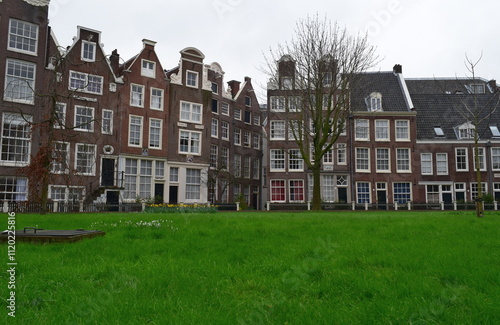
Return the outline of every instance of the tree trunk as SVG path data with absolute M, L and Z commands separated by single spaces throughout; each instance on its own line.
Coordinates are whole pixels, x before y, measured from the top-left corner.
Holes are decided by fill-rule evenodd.
M 315 165 L 312 170 L 313 176 L 313 195 L 312 206 L 312 210 L 321 210 L 321 193 L 320 172 L 320 166 Z

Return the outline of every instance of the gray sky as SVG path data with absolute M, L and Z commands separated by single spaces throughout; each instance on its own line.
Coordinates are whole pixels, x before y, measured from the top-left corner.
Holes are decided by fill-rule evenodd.
M 354 0 L 347 1 L 331 0 L 276 0 L 149 0 L 137 1 L 121 0 L 51 0 L 49 18 L 60 45 L 70 46 L 78 25 L 101 31 L 104 48 L 108 55 L 116 48 L 125 61 L 142 50 L 142 39 L 146 38 L 158 42 L 156 50 L 165 69 L 176 67 L 180 56 L 179 51 L 187 47 L 196 47 L 206 55 L 205 63 L 219 62 L 225 72 L 225 81 L 243 80 L 245 76 L 250 76 L 259 95 L 265 94 L 266 77 L 258 70 L 264 63 L 264 53 L 291 38 L 297 20 L 317 13 L 347 28 L 351 34 L 368 32 L 370 43 L 376 46 L 378 54 L 382 59 L 377 70 L 391 70 L 394 64 L 403 64 L 403 75 L 408 78 L 425 77 L 464 77 L 468 73 L 464 64 L 466 54 L 476 61 L 483 52 L 483 57 L 477 68 L 476 74 L 487 79 L 500 79 L 500 44 L 496 35 L 499 27 L 500 0 L 484 0 L 479 2 L 460 0 Z

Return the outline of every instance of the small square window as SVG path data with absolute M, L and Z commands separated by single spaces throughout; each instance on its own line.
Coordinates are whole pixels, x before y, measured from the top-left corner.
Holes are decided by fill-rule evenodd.
M 144 60 L 142 60 L 142 64 L 141 75 L 146 77 L 155 78 L 155 62 Z

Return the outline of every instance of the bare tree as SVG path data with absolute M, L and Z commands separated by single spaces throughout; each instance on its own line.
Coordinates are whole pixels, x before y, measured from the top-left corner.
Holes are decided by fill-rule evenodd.
M 273 109 L 273 102 L 270 106 L 270 114 L 280 114 L 287 122 L 305 164 L 313 176 L 313 190 L 312 207 L 315 211 L 321 209 L 320 172 L 323 156 L 332 149 L 340 134 L 344 132 L 349 114 L 349 89 L 355 87 L 360 79 L 360 73 L 372 68 L 379 61 L 374 47 L 368 44 L 366 35 L 350 35 L 346 29 L 341 28 L 326 18 L 322 19 L 317 15 L 297 22 L 295 34 L 292 40 L 271 50 L 269 55 L 265 58 L 266 66 L 263 70 L 270 77 L 270 84 L 283 91 L 284 103 L 279 104 L 283 109 Z

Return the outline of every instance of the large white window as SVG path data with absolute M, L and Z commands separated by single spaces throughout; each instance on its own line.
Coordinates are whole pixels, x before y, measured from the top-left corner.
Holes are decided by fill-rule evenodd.
M 198 86 L 198 73 L 193 71 L 189 71 L 189 69 L 186 73 L 186 84 L 188 87 L 192 87 L 197 88 Z
M 5 202 L 6 201 L 26 201 L 28 192 L 28 179 L 20 177 L 4 176 L 6 177 L 0 177 L 0 200 Z
M 144 101 L 145 87 L 141 85 L 133 84 L 131 86 L 130 101 L 130 105 L 133 106 L 140 107 L 144 107 Z
M 271 104 L 270 110 L 274 112 L 284 112 L 285 110 L 285 97 L 283 96 L 270 96 L 270 106 Z
M 76 144 L 76 150 L 75 169 L 79 174 L 91 176 L 95 175 L 96 155 L 96 146 L 88 144 Z
M 181 110 L 180 119 L 181 121 L 195 123 L 200 124 L 202 121 L 202 105 L 194 103 L 187 102 L 181 101 Z
M 286 187 L 285 180 L 276 180 L 274 179 L 270 181 L 271 186 L 271 201 L 274 202 L 285 202 L 286 200 Z
M 179 153 L 184 154 L 188 154 L 201 155 L 201 133 L 199 132 L 189 131 L 185 130 L 181 130 L 180 132 L 179 149 Z
M 77 186 L 71 186 L 51 185 L 49 191 L 49 198 L 54 201 L 75 202 L 79 202 L 84 199 L 85 193 L 85 188 Z
M 335 179 L 334 175 L 322 175 L 321 178 L 321 197 L 324 202 L 334 202 L 335 198 Z
M 304 169 L 304 161 L 301 154 L 299 149 L 292 149 L 288 151 L 289 169 L 291 171 L 303 171 Z
M 219 160 L 218 153 L 218 147 L 219 146 L 211 144 L 210 155 L 210 167 L 213 168 L 217 168 L 218 164 L 218 158 Z
M 165 161 L 159 161 L 127 158 L 125 161 L 123 192 L 123 198 L 129 200 L 136 200 L 137 198 L 146 199 L 150 199 L 153 195 L 153 191 L 155 184 L 154 179 L 165 179 Z M 177 167 L 170 167 L 170 182 L 174 183 L 178 182 L 179 171 Z
M 421 153 L 421 174 L 424 175 L 431 175 L 433 174 L 432 153 Z
M 436 153 L 436 171 L 437 175 L 448 175 L 448 157 L 447 153 Z
M 400 172 L 409 172 L 411 171 L 410 158 L 410 149 L 408 148 L 397 148 L 396 151 L 396 159 L 397 171 Z
M 491 148 L 491 149 L 492 169 L 496 171 L 500 170 L 500 148 L 498 147 L 495 148 Z
M 271 140 L 285 140 L 285 121 L 281 120 L 277 120 L 279 121 L 270 121 L 270 134 Z
M 102 112 L 102 119 L 101 130 L 103 134 L 107 134 L 111 135 L 113 132 L 113 111 L 111 110 L 104 109 Z
M 218 138 L 219 128 L 219 120 L 216 118 L 212 118 L 211 131 L 211 136 L 214 138 Z
M 82 41 L 82 44 L 81 57 L 83 61 L 92 62 L 96 61 L 96 43 L 87 41 Z
M 241 155 L 237 154 L 235 154 L 234 157 L 234 177 L 238 178 L 241 177 Z
M 457 148 L 455 149 L 456 157 L 456 170 L 459 171 L 468 171 L 469 167 L 468 166 L 468 149 L 466 148 Z
M 390 172 L 390 160 L 389 149 L 387 148 L 377 148 L 376 151 L 376 168 L 377 172 Z
M 32 117 L 26 115 L 22 116 L 16 113 L 3 113 L 2 135 L 1 140 L 1 161 L 3 162 L 15 164 L 28 164 L 30 156 L 31 130 L 30 125 Z
M 89 132 L 93 132 L 94 130 L 94 108 L 90 107 L 80 106 L 75 106 L 75 120 L 74 127 L 75 125 L 75 130 Z
M 302 202 L 305 200 L 304 191 L 304 180 L 289 180 L 289 201 L 292 202 Z
M 30 104 L 34 104 L 35 78 L 36 65 L 32 63 L 9 59 L 7 59 L 6 66 L 6 76 L 5 83 L 4 100 Z
M 101 95 L 103 88 L 103 77 L 75 71 L 70 71 L 69 89 L 73 91 L 77 91 L 82 92 Z
M 221 147 L 221 166 L 220 166 L 222 170 L 227 170 L 229 166 L 229 148 L 225 147 Z
M 389 121 L 387 120 L 376 120 L 375 123 L 375 140 L 378 141 L 389 141 Z
M 363 119 L 357 119 L 359 120 L 355 120 L 355 140 L 361 141 L 365 141 L 369 140 L 369 120 Z
M 284 171 L 285 169 L 285 151 L 281 149 L 271 149 L 270 151 L 270 155 L 271 171 Z
M 356 171 L 359 172 L 365 172 L 370 171 L 370 160 L 369 149 L 367 148 L 356 148 Z
M 156 119 L 152 118 L 150 120 L 149 141 L 149 148 L 156 149 L 161 149 L 162 145 L 162 122 L 164 122 L 160 119 Z
M 396 202 L 400 204 L 405 204 L 410 201 L 411 201 L 411 183 L 394 183 L 393 186 L 394 202 Z
M 18 52 L 22 52 L 30 54 L 37 54 L 38 32 L 39 29 L 37 25 L 30 23 L 14 19 L 11 19 L 9 23 L 9 30 L 8 49 L 14 51 Z
M 371 198 L 370 191 L 370 183 L 368 182 L 358 182 L 357 184 L 356 182 L 357 203 L 361 204 L 366 203 L 370 203 L 370 196 Z
M 139 196 L 144 199 L 152 198 L 153 171 L 153 161 L 149 160 L 141 160 L 140 163 L 139 189 Z
M 201 170 L 197 169 L 186 169 L 186 200 L 199 200 L 201 196 Z
M 345 165 L 347 164 L 346 153 L 346 144 L 342 143 L 338 143 L 340 144 L 337 144 L 337 164 L 340 165 Z
M 142 59 L 141 75 L 146 77 L 155 78 L 156 64 L 155 62 Z
M 478 148 L 478 152 L 479 168 L 481 171 L 485 171 L 486 170 L 485 161 L 485 152 L 484 148 Z M 476 163 L 476 159 L 474 159 L 474 169 L 475 171 L 477 167 Z M 474 151 L 474 157 L 476 157 L 476 151 L 474 148 L 473 153 Z
M 397 120 L 395 121 L 396 135 L 396 141 L 409 141 L 410 139 L 410 135 L 409 120 Z
M 52 173 L 61 174 L 65 174 L 69 172 L 70 147 L 70 144 L 67 142 L 54 142 L 54 149 L 52 153 L 51 170 Z
M 142 116 L 138 116 L 130 115 L 129 120 L 129 142 L 128 140 L 129 146 L 138 147 L 142 147 L 142 138 L 143 118 Z
M 221 138 L 224 140 L 229 140 L 229 123 L 225 121 L 221 121 Z
M 246 178 L 250 178 L 251 172 L 251 157 L 249 156 L 244 156 L 243 167 L 243 177 Z
M 255 179 L 259 179 L 260 175 L 260 162 L 259 158 L 253 158 L 252 169 L 252 178 Z
M 163 101 L 164 103 L 163 95 L 164 93 L 162 89 L 155 88 L 151 88 L 151 99 L 150 108 L 156 110 L 163 110 Z

